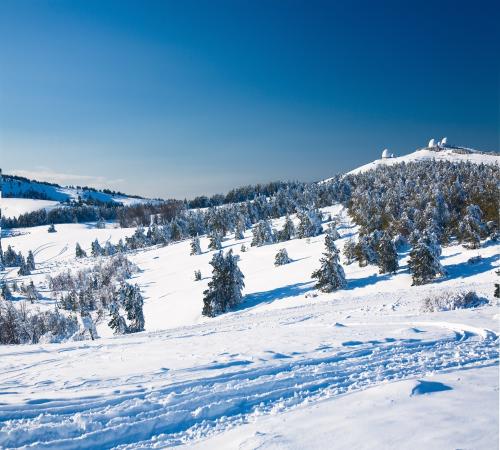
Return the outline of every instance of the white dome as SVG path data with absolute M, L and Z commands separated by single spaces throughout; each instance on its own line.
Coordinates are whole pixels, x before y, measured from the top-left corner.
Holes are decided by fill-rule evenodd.
M 430 140 L 428 146 L 430 148 L 434 148 L 436 145 L 435 140 L 434 138 Z
M 389 150 L 388 149 L 384 149 L 382 153 L 382 158 L 389 158 L 390 156 Z

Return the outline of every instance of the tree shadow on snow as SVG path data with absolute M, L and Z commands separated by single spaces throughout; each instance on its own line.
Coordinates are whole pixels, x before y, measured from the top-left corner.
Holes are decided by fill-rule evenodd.
M 307 292 L 314 289 L 313 284 L 311 281 L 307 282 L 297 283 L 280 287 L 275 289 L 245 295 L 243 303 L 236 310 L 244 310 L 262 304 L 269 304 L 275 301 L 290 297 L 294 297 L 305 294 Z
M 472 264 L 465 262 L 454 264 L 444 266 L 447 273 L 446 277 L 436 279 L 434 282 L 442 282 L 450 279 L 461 278 L 465 278 L 483 273 L 495 268 L 493 264 L 497 258 L 496 254 L 487 258 L 481 259 L 478 263 Z
M 364 287 L 375 284 L 381 281 L 385 281 L 390 279 L 397 274 L 380 274 L 376 273 L 366 277 L 355 279 L 348 279 L 347 289 L 349 290 Z

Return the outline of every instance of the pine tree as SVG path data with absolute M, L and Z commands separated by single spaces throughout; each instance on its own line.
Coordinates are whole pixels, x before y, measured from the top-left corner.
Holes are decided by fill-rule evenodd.
M 274 264 L 275 266 L 279 266 L 287 264 L 291 262 L 291 260 L 288 255 L 287 250 L 283 248 L 279 250 L 278 251 L 275 256 L 275 260 Z
M 379 273 L 395 273 L 399 266 L 398 259 L 398 255 L 395 246 L 388 233 L 384 232 L 380 240 L 379 240 L 377 248 L 378 258 Z
M 235 231 L 235 240 L 239 240 L 244 239 L 244 233 L 246 229 L 246 225 L 244 217 L 240 214 L 236 222 Z
M 217 251 L 222 249 L 222 245 L 221 238 L 220 234 L 216 231 L 212 231 L 212 232 L 209 236 L 209 244 L 208 249 Z
M 50 233 L 54 233 L 58 231 L 55 228 L 55 227 L 53 223 L 49 226 L 48 231 Z
M 121 288 L 122 303 L 126 312 L 129 323 L 127 328 L 127 332 L 132 333 L 144 331 L 145 322 L 143 312 L 143 298 L 140 292 L 139 286 L 137 284 L 133 286 L 127 283 L 124 283 Z
M 202 279 L 202 275 L 200 270 L 195 270 L 194 275 L 194 280 L 196 281 L 200 281 Z
M 76 258 L 82 258 L 87 256 L 86 252 L 83 250 L 79 243 L 76 243 L 75 252 Z
M 469 205 L 466 209 L 466 214 L 459 225 L 459 236 L 462 241 L 466 243 L 465 246 L 474 249 L 480 248 L 481 242 L 481 238 L 485 233 L 486 227 L 482 219 L 483 214 L 478 205 Z
M 246 252 L 247 250 L 246 246 L 244 245 L 246 244 L 242 244 L 240 250 L 242 252 Z
M 20 253 L 18 259 L 19 257 L 20 264 L 19 269 L 17 273 L 21 276 L 27 276 L 31 274 L 31 271 L 30 271 L 25 259 Z
M 412 249 L 410 252 L 408 265 L 413 279 L 412 285 L 419 285 L 426 284 L 432 281 L 436 276 L 445 274 L 439 260 L 439 252 L 436 248 L 436 243 L 423 236 Z
M 26 264 L 28 269 L 30 272 L 35 270 L 35 263 L 34 256 L 31 250 L 29 250 L 26 260 Z
M 344 271 L 339 261 L 339 252 L 331 238 L 327 235 L 325 238 L 325 248 L 327 249 L 320 260 L 322 266 L 312 274 L 312 278 L 317 278 L 316 288 L 323 292 L 328 293 L 345 288 L 347 284 Z
M 107 325 L 113 330 L 115 335 L 121 335 L 127 333 L 127 325 L 125 320 L 122 314 L 121 316 L 119 302 L 114 301 L 109 305 L 110 315 L 110 320 Z
M 300 222 L 297 230 L 297 234 L 300 239 L 304 238 L 313 237 L 322 234 L 321 217 L 319 211 L 312 209 L 314 210 L 302 210 L 297 213 Z
M 196 236 L 197 237 L 193 237 L 190 244 L 190 255 L 199 255 L 202 253 L 201 249 L 200 242 L 199 238 Z
M 370 264 L 377 264 L 378 257 L 374 247 L 373 241 L 371 236 L 367 235 L 362 235 L 364 236 L 360 236 L 355 248 L 355 255 L 360 267 L 364 267 Z
M 285 221 L 282 229 L 278 233 L 278 239 L 280 242 L 284 242 L 293 239 L 296 233 L 295 225 L 289 216 L 290 215 L 286 215 Z
M 330 236 L 333 241 L 340 239 L 341 237 L 338 231 L 333 223 L 330 223 L 328 226 L 326 233 Z
M 267 220 L 261 220 L 252 230 L 252 234 L 253 236 L 251 246 L 261 246 L 274 243 L 275 239 L 274 233 L 273 233 L 270 222 Z
M 222 251 L 215 253 L 210 263 L 213 267 L 212 278 L 208 285 L 208 289 L 204 291 L 203 307 L 202 314 L 209 317 L 214 317 L 236 306 L 241 302 L 242 296 L 241 292 L 244 286 L 243 275 L 240 270 L 237 263 L 237 257 L 233 255 L 230 249 L 225 258 Z
M 91 247 L 91 254 L 93 257 L 97 257 L 102 255 L 103 251 L 97 239 L 97 238 L 92 242 Z
M 343 253 L 346 259 L 346 262 L 348 265 L 353 263 L 356 259 L 356 245 L 355 241 L 351 238 L 350 238 L 344 243 Z

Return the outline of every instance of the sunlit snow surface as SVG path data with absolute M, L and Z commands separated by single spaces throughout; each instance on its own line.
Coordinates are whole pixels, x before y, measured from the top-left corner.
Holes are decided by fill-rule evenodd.
M 140 285 L 145 297 L 146 332 L 113 338 L 105 322 L 97 326 L 101 340 L 55 344 L 0 347 L 0 448 L 163 448 L 179 444 L 207 448 L 495 448 L 498 430 L 498 308 L 492 297 L 499 246 L 486 242 L 480 250 L 467 250 L 457 245 L 444 248 L 441 261 L 449 277 L 426 286 L 412 287 L 406 264 L 407 254 L 402 254 L 397 275 L 379 275 L 376 267 L 345 266 L 349 289 L 330 294 L 309 295 L 315 290 L 309 274 L 318 266 L 325 236 L 253 248 L 248 230 L 243 241 L 226 240 L 222 245 L 240 255 L 240 267 L 245 276 L 245 299 L 239 310 L 211 319 L 201 317 L 202 293 L 209 281 L 211 252 L 207 252 L 207 239 L 201 238 L 203 255 L 189 256 L 189 241 L 141 251 L 129 256 L 142 270 L 131 280 Z M 134 229 L 97 229 L 91 224 L 56 225 L 57 233 L 49 234 L 45 227 L 16 230 L 2 242 L 19 250 L 34 249 L 39 268 L 31 278 L 40 286 L 45 285 L 45 275 L 95 264 L 93 257 L 75 261 L 74 248 L 77 240 L 87 251 L 93 239 L 116 241 L 133 233 Z M 421 313 L 421 300 L 434 292 L 469 288 L 491 301 L 490 305 L 475 309 L 436 313 Z M 325 211 L 343 214 L 338 247 L 358 232 L 338 205 Z M 278 248 L 286 248 L 293 263 L 279 267 L 272 265 Z M 451 388 L 415 395 L 423 381 L 440 383 Z M 54 307 L 42 287 L 42 307 Z M 481 262 L 468 265 L 468 258 L 481 254 Z M 193 275 L 200 268 L 203 280 L 195 283 Z M 17 277 L 12 269 L 3 275 L 10 279 Z M 241 254 L 240 245 L 244 242 L 249 250 Z M 280 219 L 272 224 L 280 229 Z

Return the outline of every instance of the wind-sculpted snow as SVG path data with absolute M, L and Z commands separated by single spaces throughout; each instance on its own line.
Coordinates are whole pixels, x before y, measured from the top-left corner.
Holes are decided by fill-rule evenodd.
M 456 324 L 455 323 L 400 323 L 418 334 L 440 331 L 436 339 L 394 338 L 354 342 L 347 346 L 325 347 L 295 354 L 274 353 L 267 360 L 245 359 L 237 354 L 225 364 L 217 362 L 181 369 L 161 370 L 128 379 L 94 380 L 95 388 L 116 385 L 116 391 L 105 394 L 66 398 L 38 398 L 15 404 L 0 404 L 0 448 L 50 448 L 67 449 L 96 448 L 162 448 L 189 442 L 223 431 L 259 416 L 285 411 L 300 405 L 361 390 L 387 382 L 423 376 L 430 373 L 498 364 L 498 337 L 493 331 Z M 5 370 L 2 370 L 2 392 L 5 387 Z M 349 326 L 366 327 L 366 323 Z M 157 339 L 166 338 L 159 333 Z M 49 359 L 46 364 L 55 364 Z

